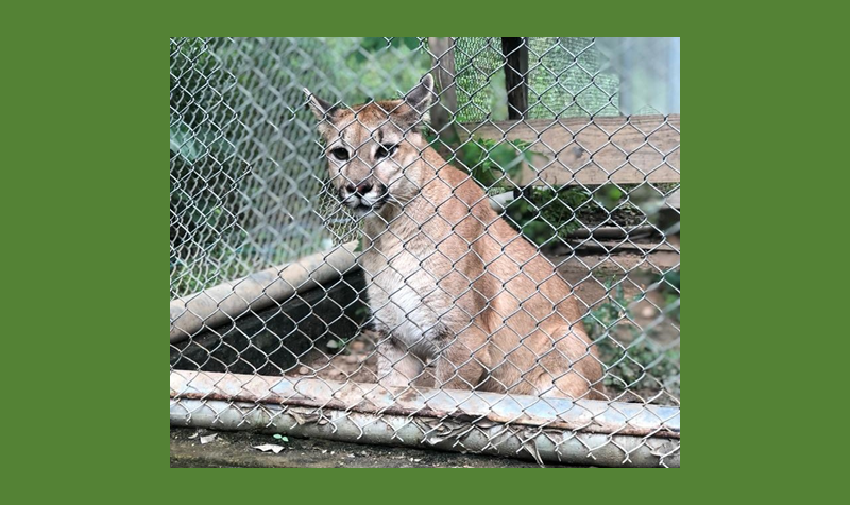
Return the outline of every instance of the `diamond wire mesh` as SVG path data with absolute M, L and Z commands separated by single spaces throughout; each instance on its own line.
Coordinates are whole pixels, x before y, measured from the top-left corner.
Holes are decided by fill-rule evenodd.
M 347 274 L 310 290 L 302 289 L 262 311 L 249 309 L 219 328 L 205 328 L 172 348 L 172 371 L 187 369 L 344 382 L 366 396 L 401 363 L 431 355 L 437 365 L 421 364 L 401 382 L 434 396 L 434 386 L 525 394 L 558 394 L 556 380 L 575 372 L 588 386 L 577 397 L 679 406 L 679 353 L 678 208 L 665 201 L 678 190 L 678 124 L 666 116 L 649 126 L 628 116 L 611 128 L 602 118 L 623 116 L 623 110 L 677 112 L 678 102 L 659 103 L 646 84 L 679 88 L 671 58 L 654 58 L 671 43 L 657 40 L 574 38 L 525 38 L 529 70 L 524 76 L 528 103 L 523 122 L 506 122 L 505 56 L 498 38 L 460 38 L 450 44 L 456 64 L 456 121 L 438 135 L 425 127 L 426 139 L 487 192 L 465 200 L 471 213 L 460 220 L 489 232 L 491 223 L 470 209 L 509 191 L 518 197 L 499 212 L 520 233 L 507 239 L 502 256 L 516 243 L 529 241 L 541 247 L 528 257 L 509 259 L 522 267 L 551 261 L 559 268 L 536 278 L 534 290 L 507 287 L 524 275 L 522 268 L 501 276 L 502 288 L 489 296 L 478 291 L 499 258 L 485 258 L 473 247 L 450 258 L 455 266 L 467 261 L 483 265 L 446 299 L 444 285 L 456 281 L 458 267 L 424 268 L 455 236 L 427 237 L 434 252 L 416 258 L 419 266 L 401 273 L 394 261 L 408 253 L 404 244 L 421 239 L 423 234 L 406 235 L 388 224 L 360 247 L 374 258 L 360 281 Z M 360 185 L 367 178 L 341 171 L 330 181 L 327 168 L 357 162 L 372 169 L 378 164 L 371 140 L 344 146 L 350 159 L 327 162 L 334 137 L 346 129 L 386 127 L 396 117 L 377 122 L 354 116 L 354 124 L 317 143 L 316 121 L 305 109 L 303 87 L 343 109 L 349 104 L 333 102 L 352 96 L 352 102 L 399 98 L 437 66 L 427 38 L 176 38 L 171 41 L 171 290 L 172 300 L 361 236 L 356 215 L 338 201 L 343 187 Z M 529 334 L 556 342 L 562 337 L 540 327 L 551 314 L 531 314 L 525 305 L 541 298 L 553 308 L 565 300 L 550 300 L 540 287 L 564 277 L 575 294 L 582 322 L 597 352 L 566 356 L 555 342 L 549 350 L 528 343 Z M 481 315 L 506 293 L 514 299 L 487 332 L 511 334 L 503 348 L 492 339 L 461 339 L 481 325 Z M 551 380 L 549 388 L 523 386 L 533 366 L 520 370 L 520 354 Z M 565 164 L 561 155 L 576 149 L 567 183 L 540 175 Z M 557 119 L 572 118 L 567 145 L 545 135 Z M 577 373 L 581 360 L 597 361 L 604 373 L 596 378 Z M 436 172 L 421 185 L 433 184 L 446 161 L 432 159 L 424 164 Z M 431 217 L 413 222 L 421 228 L 445 218 L 436 204 Z M 612 151 L 622 154 L 620 162 L 605 168 L 598 160 Z M 617 173 L 638 171 L 644 179 L 618 183 Z M 602 131 L 602 143 L 583 143 L 583 132 Z M 443 320 L 452 321 L 451 336 L 434 337 L 434 328 L 446 329 Z M 597 168 L 603 179 L 584 182 L 581 174 Z M 667 169 L 676 177 L 655 183 L 650 177 Z M 523 164 L 533 165 L 533 178 L 521 181 Z M 628 132 L 641 137 L 636 144 L 618 142 Z M 450 432 L 447 421 L 431 426 L 433 433 Z M 461 137 L 446 141 L 442 134 L 453 127 Z M 497 445 L 501 433 L 488 432 L 488 444 Z M 648 152 L 655 156 L 649 165 L 635 162 Z M 523 331 L 516 325 L 530 316 L 534 324 Z M 498 430 L 514 430 L 519 414 Z M 545 431 L 545 426 L 524 435 L 527 441 Z M 659 140 L 675 131 L 675 146 Z M 534 152 L 550 152 L 550 159 L 534 160 Z M 381 240 L 398 242 L 396 249 L 380 247 Z M 400 334 L 417 336 L 399 347 Z M 533 134 L 516 140 L 522 125 Z M 453 430 L 481 430 L 480 426 L 455 426 Z M 469 368 L 484 378 L 470 382 Z M 424 307 L 429 317 L 410 317 Z M 445 90 L 437 86 L 435 98 L 442 99 Z M 665 220 L 661 208 L 676 218 Z M 416 129 L 406 124 L 405 136 Z

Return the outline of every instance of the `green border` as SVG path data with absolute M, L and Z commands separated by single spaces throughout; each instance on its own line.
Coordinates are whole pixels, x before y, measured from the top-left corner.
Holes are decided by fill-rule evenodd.
M 13 426 L 26 426 L 31 434 L 10 437 L 9 446 L 19 445 L 16 466 L 60 470 L 27 489 L 30 497 L 47 494 L 62 498 L 85 492 L 87 497 L 161 499 L 190 493 L 192 499 L 289 501 L 302 492 L 310 500 L 377 498 L 427 501 L 464 499 L 476 503 L 498 497 L 512 502 L 602 500 L 609 494 L 628 502 L 683 498 L 693 493 L 742 496 L 724 483 L 729 479 L 752 482 L 774 465 L 786 468 L 797 460 L 786 453 L 816 438 L 801 422 L 814 417 L 812 397 L 828 383 L 815 372 L 828 356 L 807 356 L 816 335 L 817 314 L 800 310 L 815 308 L 806 269 L 793 273 L 793 266 L 807 260 L 800 246 L 817 247 L 819 235 L 805 212 L 775 211 L 783 196 L 801 193 L 809 164 L 823 168 L 821 145 L 844 145 L 836 135 L 843 126 L 810 129 L 819 110 L 808 107 L 793 119 L 787 108 L 807 89 L 816 99 L 842 87 L 841 80 L 805 83 L 793 69 L 836 68 L 837 60 L 814 61 L 824 56 L 802 44 L 784 44 L 785 38 L 737 35 L 763 25 L 799 26 L 799 13 L 783 24 L 772 16 L 755 21 L 718 6 L 693 5 L 705 13 L 683 20 L 684 4 L 656 4 L 608 10 L 604 26 L 611 31 L 684 31 L 683 62 L 687 196 L 687 263 L 694 264 L 685 311 L 688 323 L 685 469 L 697 469 L 688 488 L 677 476 L 556 476 L 550 471 L 496 477 L 495 471 L 382 474 L 370 483 L 360 474 L 283 473 L 222 481 L 166 472 L 165 412 L 164 361 L 168 179 L 165 143 L 168 34 L 161 31 L 282 32 L 318 25 L 317 32 L 378 25 L 442 32 L 518 32 L 517 23 L 527 22 L 530 32 L 557 33 L 571 25 L 590 31 L 600 12 L 599 4 L 555 9 L 557 16 L 517 10 L 515 3 L 491 2 L 486 5 L 501 14 L 486 20 L 482 4 L 453 2 L 450 9 L 430 4 L 354 8 L 354 16 L 329 5 L 277 3 L 260 8 L 242 4 L 208 2 L 177 7 L 127 6 L 117 19 L 101 19 L 118 9 L 37 6 L 37 12 L 7 14 L 22 30 L 6 48 L 5 132 L 15 140 L 6 146 L 6 250 L 12 249 L 7 290 L 26 307 L 12 316 L 8 350 L 6 411 Z M 840 248 L 824 246 L 824 255 L 810 265 L 830 267 Z M 841 212 L 833 192 L 818 185 L 829 201 L 818 215 Z M 839 189 L 838 182 L 821 171 L 819 180 Z M 821 97 L 831 107 L 844 93 Z M 828 427 L 826 446 L 839 435 Z M 31 357 L 38 351 L 38 366 L 17 356 Z M 37 18 L 38 30 L 26 25 Z

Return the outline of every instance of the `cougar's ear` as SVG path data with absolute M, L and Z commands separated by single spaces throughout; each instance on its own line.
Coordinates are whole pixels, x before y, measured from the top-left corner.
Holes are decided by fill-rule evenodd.
M 316 117 L 317 119 L 321 120 L 330 119 L 336 108 L 331 104 L 323 100 L 311 93 L 308 89 L 304 88 L 304 91 L 308 98 L 307 105 Z
M 433 86 L 433 77 L 429 74 L 425 74 L 421 79 L 419 84 L 412 89 L 405 97 L 405 102 L 416 112 L 419 117 L 423 116 L 432 102 L 434 97 Z

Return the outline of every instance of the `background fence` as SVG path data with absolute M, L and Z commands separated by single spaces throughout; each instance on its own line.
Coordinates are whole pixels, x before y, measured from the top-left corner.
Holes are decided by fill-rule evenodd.
M 234 427 L 251 427 L 317 436 L 339 436 L 377 442 L 426 443 L 438 447 L 525 455 L 537 459 L 588 463 L 678 466 L 679 346 L 679 48 L 677 38 L 366 38 L 175 38 L 171 40 L 170 156 L 171 174 L 172 421 Z M 305 87 L 322 98 L 349 105 L 375 99 L 401 98 L 426 72 L 435 76 L 439 102 L 432 108 L 427 136 L 444 157 L 471 175 L 491 196 L 494 209 L 545 253 L 578 296 L 586 330 L 599 350 L 604 376 L 599 385 L 609 399 L 599 403 L 515 397 L 470 391 L 464 398 L 440 393 L 423 377 L 413 386 L 425 396 L 405 402 L 394 396 L 374 396 L 380 335 L 360 329 L 371 316 L 364 300 L 368 284 L 353 262 L 359 231 L 355 218 L 339 203 L 327 177 L 327 163 L 313 116 L 306 108 Z

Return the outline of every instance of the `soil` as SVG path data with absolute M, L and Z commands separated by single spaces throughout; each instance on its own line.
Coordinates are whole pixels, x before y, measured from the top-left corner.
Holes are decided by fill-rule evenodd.
M 539 467 L 535 462 L 494 456 L 351 443 L 314 439 L 301 439 L 289 436 L 285 442 L 270 435 L 248 432 L 229 432 L 171 427 L 170 461 L 171 467 L 195 468 L 200 467 L 219 467 L 342 468 L 528 468 Z M 264 452 L 253 448 L 265 444 L 273 444 L 285 447 L 280 453 Z M 214 433 L 216 437 L 213 441 L 202 444 L 200 439 Z M 546 467 L 559 467 L 548 463 Z

